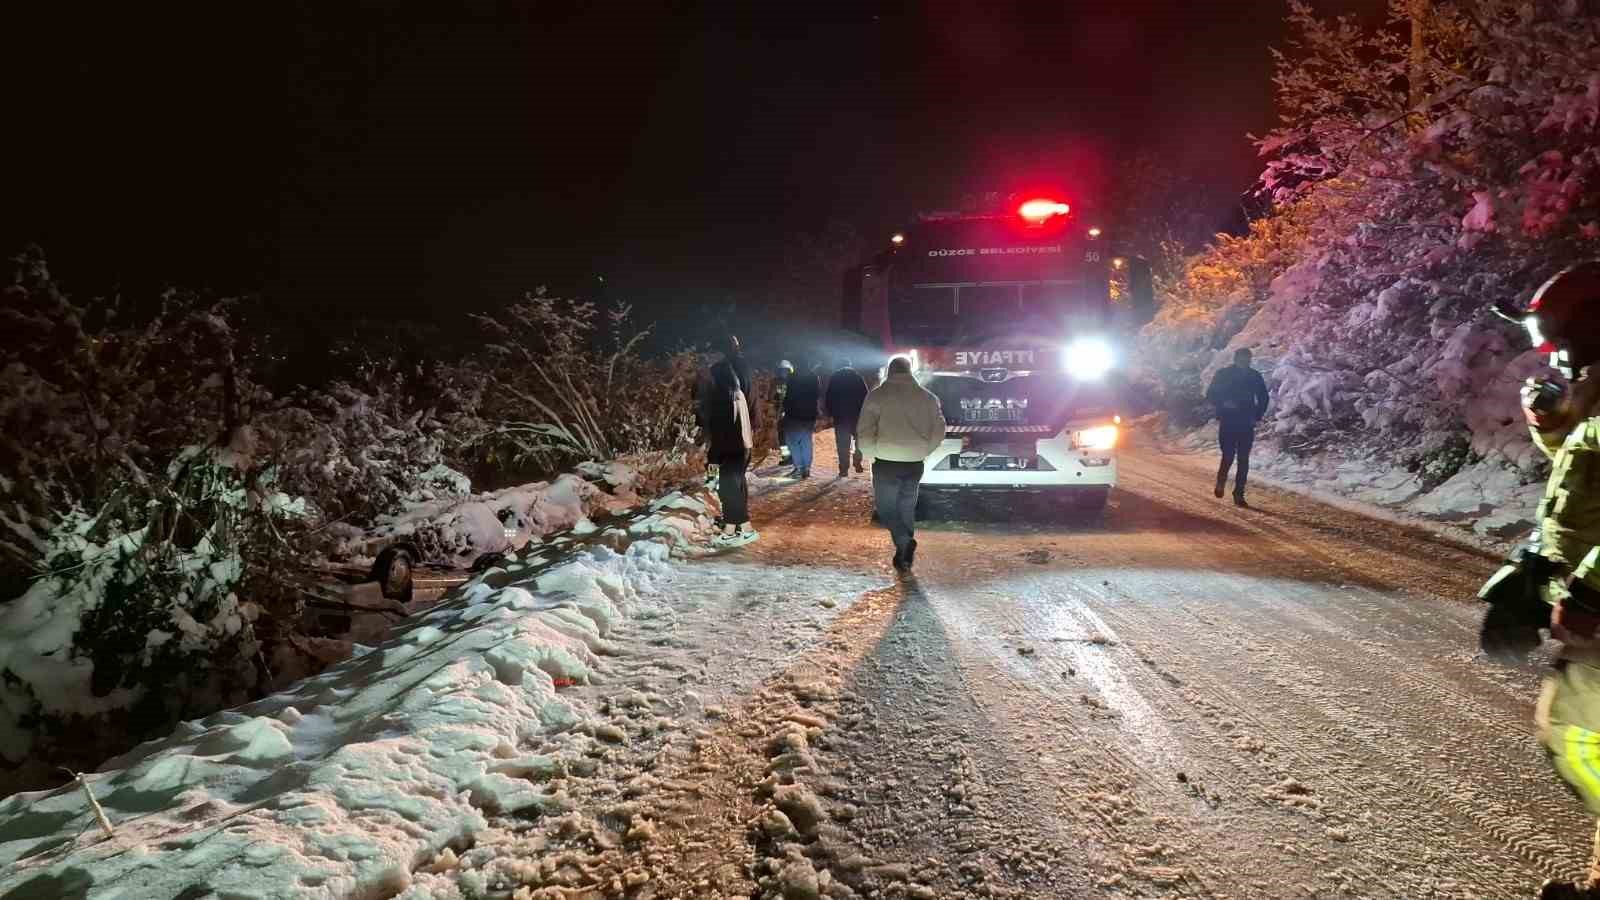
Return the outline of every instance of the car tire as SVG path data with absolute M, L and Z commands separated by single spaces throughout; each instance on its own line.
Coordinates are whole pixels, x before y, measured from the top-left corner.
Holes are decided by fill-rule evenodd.
M 1074 509 L 1093 515 L 1103 512 L 1108 502 L 1110 489 L 1107 485 L 1097 487 L 1087 488 L 1076 490 L 1072 501 Z
M 372 571 L 372 580 L 379 582 L 383 597 L 406 603 L 411 602 L 413 591 L 413 573 L 416 563 L 415 556 L 409 548 L 398 546 L 390 546 L 381 551 L 374 563 Z

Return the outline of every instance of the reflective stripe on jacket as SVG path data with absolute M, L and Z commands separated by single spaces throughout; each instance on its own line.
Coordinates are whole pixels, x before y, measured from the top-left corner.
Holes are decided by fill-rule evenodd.
M 1552 460 L 1552 469 L 1538 512 L 1542 550 L 1548 558 L 1570 569 L 1587 583 L 1600 590 L 1600 575 L 1595 566 L 1595 548 L 1600 546 L 1600 416 L 1590 416 L 1565 433 L 1532 431 L 1535 442 Z

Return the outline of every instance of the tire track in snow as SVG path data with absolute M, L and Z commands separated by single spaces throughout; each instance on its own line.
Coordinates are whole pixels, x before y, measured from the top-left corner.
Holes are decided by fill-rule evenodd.
M 1109 857 L 1101 884 L 1105 889 L 1142 884 L 1148 888 L 1179 891 L 1179 896 L 1200 898 L 1218 896 L 1204 875 L 1183 864 L 1155 810 L 1163 804 L 1186 804 L 1194 801 L 1172 782 L 1151 778 L 1147 767 L 1132 762 L 1136 757 L 1165 756 L 1173 735 L 1131 684 L 1127 674 L 1091 646 L 1117 646 L 1117 633 L 1083 604 L 1061 611 L 1080 636 L 1072 668 L 1095 686 L 1097 694 L 1116 698 L 1110 704 L 1116 712 L 1138 718 L 1145 727 L 1135 739 L 1141 749 L 1131 752 L 1106 739 L 1084 692 L 1076 702 L 1053 690 L 1062 680 L 1034 663 L 1038 650 L 1023 654 L 1015 643 L 1008 645 L 1001 635 L 1027 635 L 1030 629 L 1021 605 L 972 603 L 932 588 L 929 596 L 941 619 L 961 636 L 962 669 L 974 693 L 1005 714 L 992 717 L 1009 725 L 1008 742 L 1037 750 L 1053 761 L 1055 754 L 1069 758 L 1068 768 L 1055 770 L 1060 783 L 1049 792 L 1057 798 L 1056 811 L 1090 832 Z M 1049 750 L 1028 729 L 1050 730 Z M 1089 709 L 1090 726 L 1081 722 Z
M 1291 676 L 1279 679 L 1278 692 L 1264 692 L 1248 706 L 1235 691 L 1206 674 L 1219 669 L 1215 656 L 1185 655 L 1183 648 L 1167 648 L 1168 657 L 1177 659 L 1191 685 L 1209 684 L 1209 693 L 1235 717 L 1250 722 L 1259 733 L 1269 735 L 1279 752 L 1297 760 L 1292 774 L 1301 780 L 1328 779 L 1342 789 L 1344 809 L 1360 810 L 1373 803 L 1389 813 L 1382 845 L 1411 842 L 1417 847 L 1395 863 L 1424 858 L 1436 847 L 1460 844 L 1463 834 L 1487 833 L 1541 872 L 1559 867 L 1563 855 L 1553 836 L 1541 836 L 1541 825 L 1521 816 L 1528 831 L 1518 834 L 1498 814 L 1485 812 L 1436 787 L 1438 782 L 1452 779 L 1454 772 L 1438 765 L 1417 741 L 1395 731 L 1396 723 L 1428 722 L 1427 713 L 1447 707 L 1434 697 L 1406 695 L 1394 689 L 1393 669 L 1386 665 L 1352 663 L 1371 651 L 1363 644 L 1334 642 L 1320 636 L 1313 644 L 1321 652 L 1289 654 L 1267 643 L 1255 652 L 1270 663 L 1265 670 Z M 1527 875 L 1506 874 L 1508 859 L 1497 864 L 1479 865 L 1473 873 L 1481 883 L 1444 896 L 1481 897 L 1484 886 L 1498 885 L 1507 897 L 1521 895 Z M 1478 756 L 1455 760 L 1478 777 L 1504 782 L 1499 796 L 1525 796 L 1526 783 L 1502 774 L 1518 769 L 1504 759 Z M 1344 755 L 1345 747 L 1361 748 L 1360 781 L 1334 770 L 1303 749 L 1309 737 L 1323 753 Z M 1346 710 L 1348 704 L 1339 692 L 1316 688 L 1313 683 L 1346 686 L 1377 685 L 1370 695 L 1376 708 Z M 1257 640 L 1264 627 L 1258 624 L 1249 632 L 1211 617 L 1207 623 L 1222 644 Z M 1526 741 L 1526 731 L 1485 727 L 1469 729 L 1476 737 L 1497 733 Z M 1433 842 L 1416 844 L 1413 834 L 1428 822 Z M 1301 706 L 1281 702 L 1286 695 L 1300 698 Z M 1261 622 L 1262 614 L 1252 609 L 1251 621 Z M 1388 760 L 1383 766 L 1372 766 L 1374 758 Z M 1415 690 L 1415 679 L 1400 681 Z M 1373 734 L 1373 723 L 1381 723 L 1379 733 Z M 1440 822 L 1445 810 L 1454 814 Z

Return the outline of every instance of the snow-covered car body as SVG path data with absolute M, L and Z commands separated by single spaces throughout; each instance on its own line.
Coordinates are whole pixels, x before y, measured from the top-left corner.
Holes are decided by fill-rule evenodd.
M 1114 259 L 1101 241 L 1099 230 L 1080 226 L 1059 204 L 1044 216 L 1024 216 L 1022 211 L 1006 215 L 945 217 L 925 220 L 899 234 L 891 248 L 853 272 L 846 286 L 845 325 L 876 340 L 889 356 L 907 356 L 919 381 L 941 399 L 946 420 L 946 438 L 925 462 L 924 488 L 963 490 L 1070 490 L 1087 505 L 1101 504 L 1116 481 L 1115 449 L 1120 418 L 1114 382 L 1116 354 L 1111 334 L 1116 318 L 1110 287 Z

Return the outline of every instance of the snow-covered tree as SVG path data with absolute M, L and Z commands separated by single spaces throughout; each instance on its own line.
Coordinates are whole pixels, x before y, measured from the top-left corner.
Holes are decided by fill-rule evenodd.
M 1594 180 L 1600 136 L 1600 17 L 1584 3 L 1499 0 L 1440 0 L 1432 5 L 1427 56 L 1415 66 L 1397 28 L 1366 29 L 1351 19 L 1319 20 L 1305 2 L 1290 4 L 1292 40 L 1277 56 L 1280 125 L 1259 142 L 1268 164 L 1262 184 L 1279 205 L 1243 238 L 1222 240 L 1192 260 L 1145 339 L 1171 354 L 1167 368 L 1187 375 L 1180 386 L 1186 393 L 1207 376 L 1230 343 L 1252 345 L 1270 366 L 1278 400 L 1272 428 L 1294 449 L 1365 447 L 1421 461 L 1457 445 L 1531 469 L 1538 464 L 1516 415 L 1514 382 L 1540 368 L 1521 337 L 1486 314 L 1491 302 L 1525 295 L 1555 269 L 1596 250 L 1600 202 Z M 1395 1 L 1391 11 L 1397 26 L 1410 14 L 1410 4 Z

